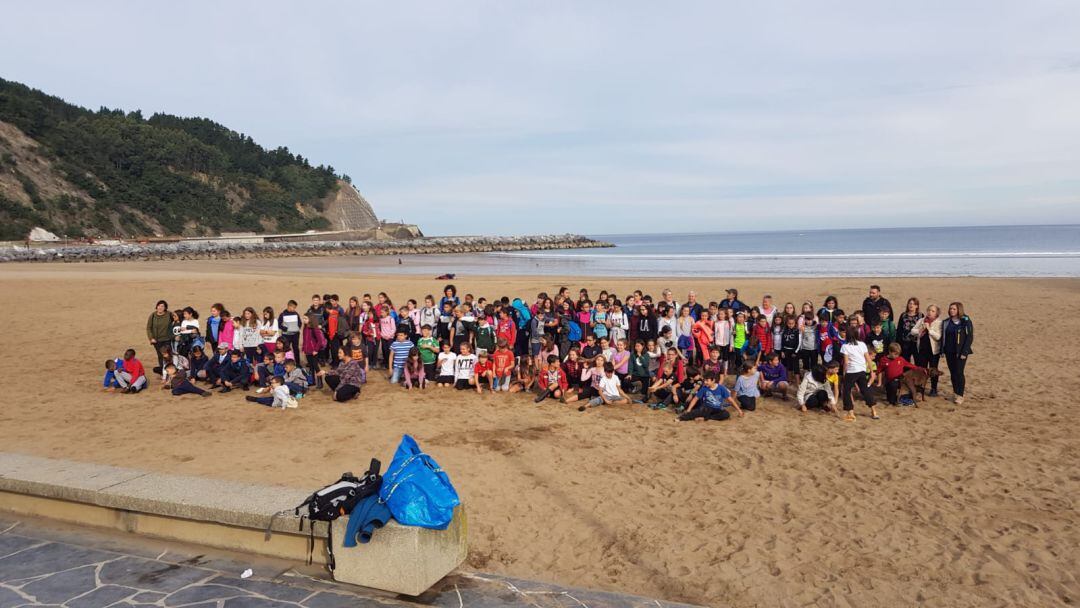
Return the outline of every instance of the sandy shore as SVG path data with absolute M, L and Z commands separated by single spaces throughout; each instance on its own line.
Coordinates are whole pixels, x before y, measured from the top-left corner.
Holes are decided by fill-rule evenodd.
M 884 408 L 881 422 L 862 416 L 854 425 L 816 414 L 803 415 L 772 399 L 744 419 L 718 423 L 676 423 L 671 414 L 628 408 L 578 413 L 552 402 L 538 407 L 525 397 L 404 392 L 375 377 L 358 402 L 335 404 L 322 394 L 305 399 L 300 410 L 281 412 L 245 403 L 240 395 L 174 398 L 154 389 L 135 397 L 99 393 L 102 361 L 132 345 L 149 356 L 143 328 L 156 299 L 205 310 L 218 299 L 231 308 L 273 306 L 320 291 L 349 295 L 386 290 L 395 301 L 439 292 L 441 281 L 387 276 L 323 276 L 200 262 L 0 266 L 0 305 L 9 318 L 0 335 L 0 356 L 5 398 L 0 411 L 0 442 L 6 450 L 181 473 L 315 488 L 346 470 L 361 470 L 372 455 L 388 460 L 402 432 L 412 433 L 450 472 L 471 514 L 470 568 L 716 606 L 910 606 L 1063 605 L 1080 601 L 1080 528 L 1077 524 L 1080 458 L 1072 382 L 1080 357 L 1072 345 L 1080 330 L 1080 280 L 880 279 L 886 295 L 898 307 L 912 294 L 931 304 L 963 300 L 976 326 L 975 354 L 969 365 L 969 396 L 961 408 L 941 398 L 919 409 Z M 706 302 L 733 284 L 753 303 L 767 290 L 781 303 L 837 295 L 846 310 L 862 302 L 867 279 L 761 280 L 650 280 L 472 277 L 456 281 L 462 290 L 490 297 L 552 291 L 561 284 L 625 292 L 639 286 L 657 295 L 667 285 L 681 298 L 692 285 Z

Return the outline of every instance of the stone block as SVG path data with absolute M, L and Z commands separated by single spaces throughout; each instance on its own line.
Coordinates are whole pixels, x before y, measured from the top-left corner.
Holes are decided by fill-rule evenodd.
M 464 562 L 467 556 L 467 519 L 464 506 L 460 505 L 455 510 L 451 525 L 445 530 L 435 530 L 403 525 L 393 521 L 375 532 L 370 542 L 350 548 L 342 546 L 348 520 L 345 516 L 333 522 L 333 537 L 336 566 L 332 576 L 338 581 L 411 596 L 420 595 Z

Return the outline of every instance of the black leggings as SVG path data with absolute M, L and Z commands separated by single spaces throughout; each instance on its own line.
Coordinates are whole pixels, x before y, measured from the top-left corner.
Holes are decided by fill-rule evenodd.
M 341 383 L 340 377 L 335 375 L 326 375 L 325 380 L 328 387 L 334 392 L 333 397 L 333 401 L 343 402 L 351 400 L 357 397 L 361 391 L 360 387 Z
M 965 368 L 967 360 L 956 354 L 946 353 L 945 356 L 950 375 L 953 392 L 958 396 L 963 396 L 965 391 Z
M 828 391 L 822 390 L 818 390 L 807 397 L 804 404 L 807 409 L 814 409 L 816 408 L 827 409 L 830 403 Z
M 730 413 L 725 409 L 718 409 L 699 404 L 694 409 L 679 416 L 679 421 L 690 421 L 699 418 L 703 418 L 706 420 L 726 420 L 730 418 Z
M 857 387 L 868 407 L 873 407 L 876 401 L 867 384 L 867 374 L 864 372 L 846 373 L 843 378 L 843 383 L 842 388 L 844 405 L 843 410 L 848 411 L 853 410 L 854 404 L 852 394 L 852 388 Z
M 741 409 L 747 411 L 756 411 L 756 397 L 744 395 L 737 396 L 737 399 Z
M 300 346 L 300 334 L 282 334 L 282 338 L 286 350 L 292 350 L 295 359 L 299 364 L 301 355 Z
M 899 402 L 899 391 L 901 384 L 901 378 L 898 378 L 885 383 L 886 394 L 887 402 L 892 405 L 897 405 Z
M 185 380 L 172 388 L 171 393 L 175 396 L 180 396 L 186 394 L 192 394 L 203 395 L 206 391 L 194 386 L 189 382 Z

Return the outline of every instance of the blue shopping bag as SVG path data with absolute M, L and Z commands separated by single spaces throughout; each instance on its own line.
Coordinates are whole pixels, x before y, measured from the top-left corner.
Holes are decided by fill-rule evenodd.
M 380 491 L 380 501 L 387 505 L 395 519 L 401 524 L 441 530 L 447 528 L 451 521 L 454 508 L 461 502 L 447 475 L 429 455 L 422 452 L 417 443 L 410 435 L 404 435 L 384 476 Z

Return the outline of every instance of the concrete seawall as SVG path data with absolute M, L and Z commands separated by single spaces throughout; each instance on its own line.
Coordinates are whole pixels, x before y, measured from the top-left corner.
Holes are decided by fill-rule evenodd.
M 233 243 L 188 242 L 104 245 L 74 245 L 51 248 L 20 248 L 0 249 L 0 262 L 78 262 L 219 259 L 293 257 L 441 254 L 457 254 L 489 252 L 609 247 L 613 245 L 578 235 L 577 234 L 507 237 L 434 237 L 400 240 Z

